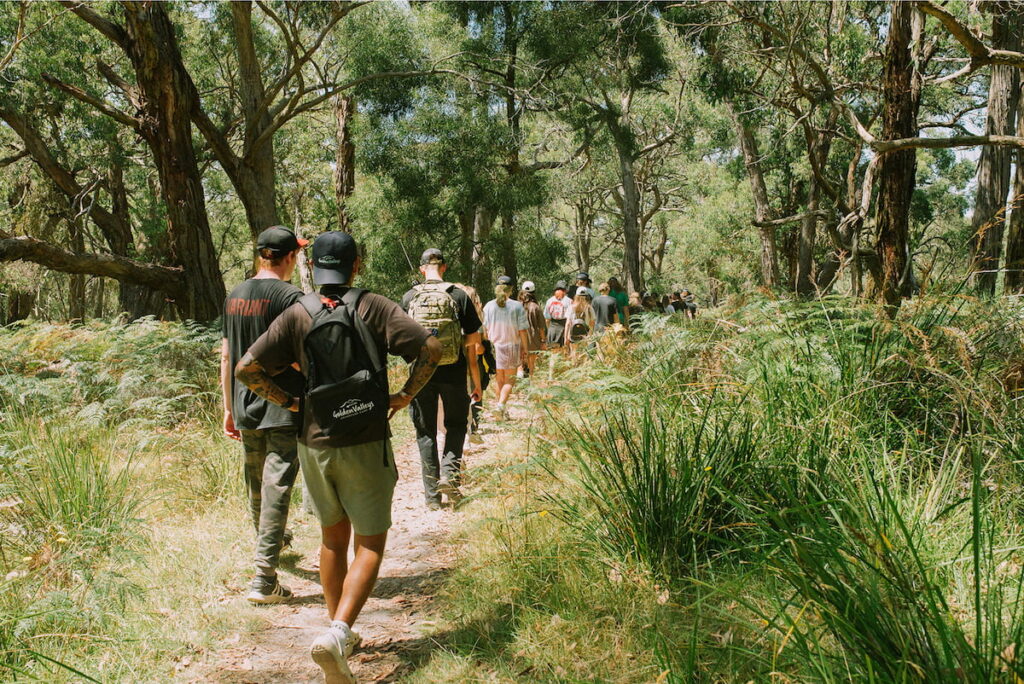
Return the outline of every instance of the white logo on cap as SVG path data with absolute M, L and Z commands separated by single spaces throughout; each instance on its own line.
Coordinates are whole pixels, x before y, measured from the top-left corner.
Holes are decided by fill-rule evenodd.
M 340 264 L 340 260 L 333 256 L 329 255 L 325 255 L 318 258 L 318 263 L 326 265 L 335 265 Z

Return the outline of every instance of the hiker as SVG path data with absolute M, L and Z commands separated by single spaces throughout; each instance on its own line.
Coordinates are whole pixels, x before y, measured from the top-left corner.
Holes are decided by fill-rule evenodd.
M 430 378 L 442 356 L 442 344 L 385 297 L 352 287 L 361 265 L 354 239 L 345 232 L 331 231 L 319 235 L 312 248 L 313 277 L 321 291 L 306 295 L 282 314 L 242 357 L 235 369 L 235 378 L 274 405 L 302 415 L 299 457 L 312 508 L 321 525 L 320 578 L 331 626 L 313 642 L 310 654 L 330 684 L 355 682 L 347 660 L 360 638 L 351 630 L 377 579 L 390 526 L 393 494 L 398 475 L 390 439 L 389 418 L 408 405 Z M 389 393 L 386 354 L 398 355 L 412 362 L 407 380 L 399 393 Z M 296 362 L 306 378 L 305 393 L 297 393 L 280 386 L 277 380 Z M 350 539 L 355 553 L 350 565 L 347 558 Z
M 619 318 L 619 322 L 628 328 L 631 311 L 631 307 L 630 298 L 625 290 L 621 285 L 617 277 L 613 277 L 608 280 L 610 290 L 609 294 L 616 299 Z
M 479 396 L 473 396 L 472 383 L 472 374 L 467 371 L 467 392 L 471 395 L 468 434 L 469 443 L 478 444 L 484 442 L 480 433 L 480 420 L 483 410 L 483 396 L 490 383 L 490 376 L 495 373 L 491 343 L 482 336 L 476 350 L 478 370 L 481 391 Z M 483 321 L 483 306 L 476 288 L 460 283 L 454 284 L 466 293 L 474 307 L 480 320 Z
M 545 304 L 543 314 L 547 324 L 547 334 L 546 345 L 549 350 L 559 351 L 565 348 L 566 332 L 567 326 L 572 317 L 572 301 L 567 295 L 565 281 L 558 281 L 555 286 L 553 296 L 549 298 Z M 556 354 L 551 354 L 549 361 L 549 378 L 553 377 L 556 360 Z
M 633 291 L 629 297 L 629 304 L 628 308 L 629 312 L 628 326 L 631 331 L 635 331 L 642 323 L 641 315 L 645 310 L 640 293 Z
M 573 361 L 578 358 L 579 345 L 586 343 L 595 326 L 595 312 L 591 302 L 591 296 L 586 288 L 580 287 L 572 304 L 572 323 L 566 327 L 566 345 L 570 352 L 570 357 Z
M 691 320 L 695 318 L 697 313 L 697 306 L 694 295 L 688 290 L 684 289 L 681 294 L 681 302 L 685 310 L 686 316 Z
M 592 305 L 595 314 L 594 329 L 595 333 L 602 333 L 605 329 L 618 321 L 618 305 L 616 299 L 610 295 L 610 284 L 606 282 L 600 284 L 598 290 L 600 294 L 593 300 Z
M 518 368 L 527 361 L 528 351 L 528 332 L 529 326 L 523 305 L 510 297 L 511 293 L 508 285 L 498 285 L 495 289 L 496 298 L 487 303 L 484 308 L 484 326 L 488 338 L 493 344 L 497 371 L 495 388 L 498 400 L 496 411 L 501 420 L 508 420 L 507 403 L 515 383 Z
M 595 296 L 592 288 L 590 276 L 587 272 L 581 271 L 577 274 L 575 283 L 568 291 L 568 297 L 574 301 L 578 291 L 581 287 L 586 290 L 592 300 Z
M 290 283 L 300 250 L 308 244 L 284 226 L 273 226 L 261 232 L 257 238 L 258 270 L 255 275 L 236 286 L 226 298 L 223 312 L 220 377 L 224 409 L 223 426 L 225 435 L 242 443 L 245 461 L 243 471 L 256 538 L 254 561 L 256 572 L 246 599 L 255 604 L 279 603 L 291 597 L 292 592 L 278 581 L 277 570 L 281 550 L 292 541 L 286 528 L 292 488 L 298 472 L 297 439 L 298 422 L 296 414 L 279 408 L 234 380 L 233 369 L 250 345 L 266 331 L 274 320 L 302 296 L 302 290 Z M 299 395 L 305 380 L 297 370 L 288 368 L 276 380 L 293 395 Z
M 527 339 L 528 343 L 527 372 L 532 377 L 536 370 L 536 365 L 540 351 L 546 350 L 547 325 L 541 308 L 536 299 L 536 285 L 531 281 L 525 281 L 521 292 L 518 298 L 524 309 L 528 324 Z
M 447 265 L 442 251 L 432 247 L 421 254 L 420 272 L 425 280 L 404 294 L 402 306 L 412 318 L 438 338 L 444 351 L 439 367 L 431 379 L 409 406 L 420 454 L 426 507 L 430 510 L 440 510 L 443 494 L 454 507 L 462 497 L 460 489 L 463 451 L 467 434 L 471 401 L 478 401 L 483 397 L 477 357 L 481 342 L 480 335 L 481 321 L 470 299 L 462 289 L 443 280 Z M 440 455 L 437 441 L 438 405 L 439 399 L 443 407 L 445 436 Z M 471 390 L 467 393 L 466 382 L 468 368 Z

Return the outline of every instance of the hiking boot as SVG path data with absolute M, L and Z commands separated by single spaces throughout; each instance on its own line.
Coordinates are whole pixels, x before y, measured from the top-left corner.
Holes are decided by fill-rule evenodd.
M 257 576 L 253 581 L 251 585 L 251 589 L 245 598 L 251 603 L 261 605 L 265 605 L 281 603 L 288 601 L 293 597 L 292 591 L 280 583 L 276 577 L 272 578 Z
M 475 444 L 483 444 L 485 439 L 481 436 L 479 432 L 474 431 L 470 433 L 468 438 L 470 443 Z
M 426 502 L 426 508 L 430 511 L 441 511 L 442 507 L 440 500 L 430 500 Z
M 449 502 L 453 505 L 457 505 L 464 497 L 458 487 L 450 481 L 445 479 L 438 482 L 437 488 L 439 493 L 447 497 Z
M 323 671 L 326 684 L 355 684 L 356 680 L 347 662 L 353 651 L 360 641 L 360 636 L 342 623 L 332 623 L 331 627 L 317 638 L 311 646 L 310 653 L 313 660 Z

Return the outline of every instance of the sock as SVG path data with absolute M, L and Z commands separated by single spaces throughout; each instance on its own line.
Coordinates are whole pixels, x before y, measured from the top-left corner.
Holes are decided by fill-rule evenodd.
M 339 620 L 332 620 L 330 627 L 336 629 L 341 629 L 347 634 L 351 632 L 351 628 L 346 622 Z

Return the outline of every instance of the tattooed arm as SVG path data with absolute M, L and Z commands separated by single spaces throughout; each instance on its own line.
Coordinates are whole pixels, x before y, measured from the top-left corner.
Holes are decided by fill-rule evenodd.
M 391 410 L 389 418 L 393 416 L 398 411 L 408 406 L 412 399 L 423 387 L 429 381 L 437 367 L 443 351 L 441 344 L 435 336 L 429 336 L 421 349 L 418 356 L 411 365 L 408 379 L 400 392 L 391 395 L 389 404 Z
M 235 368 L 235 378 L 244 384 L 256 394 L 270 402 L 294 412 L 299 411 L 299 399 L 292 397 L 278 386 L 264 368 L 248 351 L 241 359 Z

